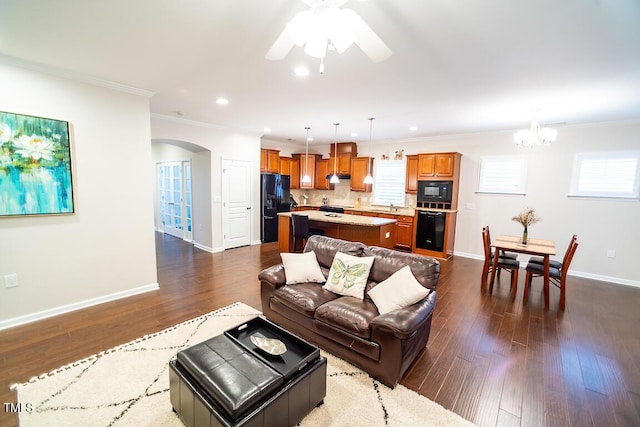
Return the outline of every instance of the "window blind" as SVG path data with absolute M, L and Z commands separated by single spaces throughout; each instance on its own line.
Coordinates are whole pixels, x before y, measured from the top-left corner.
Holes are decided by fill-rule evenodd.
M 526 161 L 523 157 L 509 156 L 494 156 L 490 157 L 481 157 L 480 175 L 479 180 L 478 192 L 491 193 L 516 194 L 525 194 L 526 172 Z
M 405 206 L 405 191 L 406 169 L 406 158 L 399 160 L 374 160 L 373 175 L 374 180 L 373 189 L 373 197 L 372 204 L 377 205 L 386 205 Z
M 640 160 L 640 152 L 597 152 L 593 153 L 578 153 L 575 158 L 570 195 L 589 197 L 605 197 L 638 198 L 639 194 L 640 174 L 639 166 Z

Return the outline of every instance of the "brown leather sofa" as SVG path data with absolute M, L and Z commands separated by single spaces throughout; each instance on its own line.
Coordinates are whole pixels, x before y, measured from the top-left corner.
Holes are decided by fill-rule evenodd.
M 326 278 L 337 251 L 356 256 L 375 256 L 365 290 L 364 300 L 348 296 L 341 296 L 324 289 L 320 283 L 304 283 L 287 285 L 283 264 L 270 267 L 260 272 L 262 311 L 268 319 L 337 356 L 359 367 L 384 384 L 393 388 L 400 380 L 410 365 L 425 347 L 429 337 L 433 312 L 437 297 L 435 290 L 439 278 L 440 266 L 438 261 L 428 257 L 400 252 L 378 247 L 370 247 L 358 242 L 350 242 L 323 236 L 310 236 L 303 252 L 313 251 Z M 367 293 L 371 288 L 385 279 L 405 265 L 409 265 L 413 274 L 420 284 L 432 290 L 424 299 L 406 308 L 381 315 Z

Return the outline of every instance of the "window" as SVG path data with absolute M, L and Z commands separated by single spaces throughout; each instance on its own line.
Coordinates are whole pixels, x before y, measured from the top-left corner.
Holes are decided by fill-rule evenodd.
M 526 161 L 523 157 L 509 156 L 493 156 L 491 157 L 481 157 L 480 174 L 478 192 L 485 193 L 516 194 L 525 195 L 526 171 Z
M 570 196 L 589 197 L 622 198 L 638 198 L 640 183 L 640 151 L 614 151 L 610 152 L 601 152 L 579 153 L 575 156 Z
M 387 205 L 391 204 L 403 207 L 405 206 L 405 191 L 406 169 L 406 157 L 401 160 L 374 160 L 373 175 L 374 180 L 373 189 L 373 197 L 372 204 L 377 205 Z

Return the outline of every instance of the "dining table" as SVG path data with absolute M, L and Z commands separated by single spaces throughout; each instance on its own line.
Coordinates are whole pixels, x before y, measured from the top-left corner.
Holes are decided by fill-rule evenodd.
M 555 246 L 555 242 L 551 240 L 535 239 L 528 239 L 526 243 L 523 243 L 521 237 L 506 235 L 500 235 L 498 238 L 491 242 L 491 246 L 494 250 L 493 266 L 490 281 L 490 286 L 493 286 L 499 259 L 499 254 L 503 251 L 533 255 L 543 257 L 544 263 L 544 298 L 545 308 L 549 308 L 549 264 L 550 256 L 556 254 Z

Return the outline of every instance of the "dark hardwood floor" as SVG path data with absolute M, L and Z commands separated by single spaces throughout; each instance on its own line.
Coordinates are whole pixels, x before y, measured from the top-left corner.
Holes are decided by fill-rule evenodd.
M 577 425 L 640 426 L 640 289 L 569 277 L 566 312 L 557 311 L 558 291 L 552 287 L 550 310 L 544 310 L 540 281 L 535 281 L 527 304 L 522 303 L 522 276 L 516 298 L 510 296 L 508 273 L 503 275 L 492 296 L 480 291 L 481 261 L 457 257 L 442 264 L 442 273 L 438 288 L 439 295 L 428 345 L 401 383 L 481 426 L 560 426 Z M 280 261 L 276 243 L 234 249 L 214 254 L 198 250 L 178 239 L 157 234 L 158 279 L 160 290 L 108 303 L 0 332 L 0 426 L 17 426 L 17 415 L 8 413 L 3 402 L 16 402 L 16 395 L 8 386 L 93 354 L 238 301 L 260 309 L 258 274 L 261 269 Z

